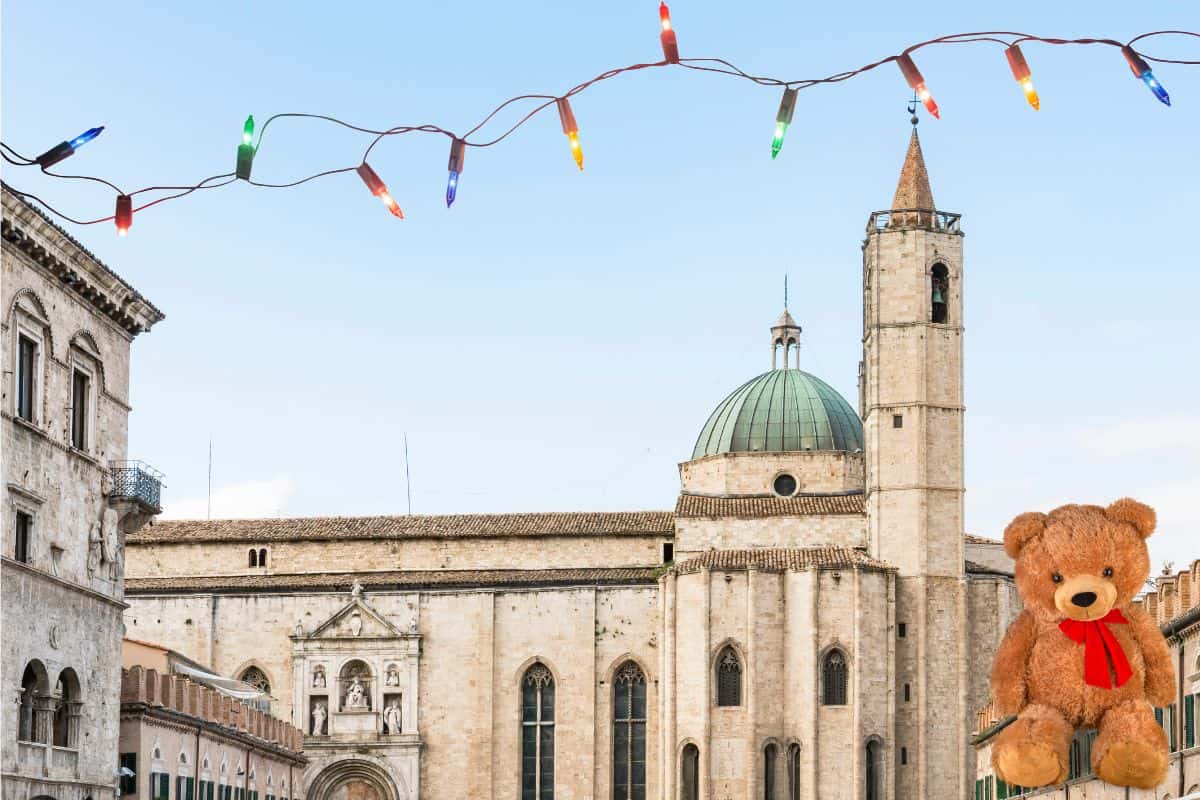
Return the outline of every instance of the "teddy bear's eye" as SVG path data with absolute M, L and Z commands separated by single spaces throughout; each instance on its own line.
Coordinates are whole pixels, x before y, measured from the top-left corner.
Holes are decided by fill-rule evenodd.
M 1055 583 L 1061 583 L 1063 579 L 1061 575 L 1057 572 L 1052 574 L 1052 581 Z
M 1114 573 L 1113 567 L 1106 567 L 1103 571 L 1102 575 L 1106 578 L 1112 577 Z

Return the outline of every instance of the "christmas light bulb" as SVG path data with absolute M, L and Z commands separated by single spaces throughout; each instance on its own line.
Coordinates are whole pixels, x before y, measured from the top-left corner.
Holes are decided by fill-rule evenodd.
M 251 175 L 253 158 L 256 152 L 252 143 L 254 129 L 254 120 L 251 114 L 244 124 L 242 143 L 238 146 L 235 175 L 238 179 L 249 180 Z
M 558 98 L 556 102 L 564 134 L 568 137 L 573 157 L 579 169 L 583 171 L 583 156 L 578 137 L 578 127 L 568 98 Z
M 447 208 L 451 207 L 455 199 L 460 176 L 462 171 L 465 153 L 465 143 L 462 139 L 454 138 L 452 144 L 448 165 L 449 174 L 446 192 L 446 200 Z
M 249 144 L 252 142 L 255 124 L 252 114 L 247 119 L 244 125 L 243 136 L 243 144 Z
M 1005 53 L 1013 75 L 1021 87 L 1028 102 L 1035 111 L 1040 109 L 1040 101 L 1031 79 L 1031 72 L 1018 46 L 1014 44 L 1006 49 Z
M 392 215 L 403 220 L 403 213 L 398 204 L 390 194 L 386 186 L 371 167 L 364 161 L 356 168 L 356 172 L 364 182 L 371 193 L 379 198 Z
M 906 53 L 897 57 L 897 63 L 909 86 L 916 92 L 918 97 L 931 115 L 936 118 L 940 118 L 939 109 L 931 94 L 927 88 L 923 77 L 910 57 Z
M 35 161 L 43 170 L 55 164 L 74 154 L 75 150 L 97 137 L 104 129 L 103 125 L 88 130 L 71 140 L 62 142 L 38 156 Z
M 664 2 L 660 2 L 660 20 L 662 31 L 660 35 L 664 56 L 664 60 L 670 63 L 679 63 L 680 59 L 678 49 L 676 35 L 671 23 L 669 6 Z
M 792 121 L 798 89 L 785 87 L 784 93 L 777 114 L 777 123 L 771 148 L 772 154 L 772 159 L 776 158 L 782 147 L 787 128 Z
M 1162 84 L 1158 82 L 1146 61 L 1128 46 L 1123 46 L 1121 49 L 1134 75 L 1141 79 L 1156 97 L 1167 106 L 1171 106 L 1170 97 Z
M 133 213 L 131 196 L 122 194 L 117 196 L 115 215 L 115 223 L 118 235 L 124 238 L 132 224 L 132 219 Z

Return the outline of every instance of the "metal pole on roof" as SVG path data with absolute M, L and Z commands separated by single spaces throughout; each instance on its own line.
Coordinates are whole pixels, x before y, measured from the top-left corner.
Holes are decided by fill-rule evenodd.
M 407 514 L 411 516 L 412 512 L 411 503 L 411 489 L 409 464 L 407 434 L 405 431 L 404 436 L 404 450 L 406 481 L 407 507 Z
M 207 519 L 211 521 L 211 502 L 212 480 L 212 441 L 210 436 L 208 458 L 208 476 L 207 499 Z

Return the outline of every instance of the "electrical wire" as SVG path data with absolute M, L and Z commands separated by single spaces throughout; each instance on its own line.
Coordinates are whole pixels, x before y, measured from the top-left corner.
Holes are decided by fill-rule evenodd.
M 573 87 L 560 96 L 544 94 L 524 94 L 509 99 L 499 104 L 462 136 L 434 124 L 400 125 L 385 129 L 376 129 L 353 124 L 329 115 L 295 112 L 273 114 L 263 124 L 253 151 L 257 154 L 270 125 L 277 120 L 298 119 L 325 121 L 373 137 L 363 153 L 360 163 L 364 163 L 378 143 L 389 137 L 415 132 L 436 134 L 462 141 L 465 146 L 479 148 L 491 147 L 505 140 L 537 115 L 561 99 L 573 97 L 598 83 L 628 72 L 670 66 L 672 62 L 664 60 L 630 65 L 609 70 Z M 951 44 L 991 43 L 1007 47 L 1028 42 L 1056 45 L 1103 45 L 1121 48 L 1155 37 L 1182 36 L 1200 39 L 1200 33 L 1180 30 L 1163 30 L 1143 33 L 1125 43 L 1105 38 L 1053 38 L 1012 31 L 987 31 L 952 34 L 916 43 L 903 51 L 853 69 L 821 78 L 788 80 L 751 74 L 722 58 L 681 58 L 676 64 L 689 70 L 722 74 L 749 81 L 761 86 L 783 87 L 799 90 L 849 80 L 926 47 Z M 175 193 L 152 200 L 136 208 L 135 212 L 205 189 L 219 188 L 237 180 L 236 173 L 223 173 L 186 186 L 150 186 L 130 192 L 129 196 L 152 192 L 171 191 Z M 470 139 L 510 106 L 529 100 L 540 101 L 507 129 L 490 139 L 475 142 Z M 290 182 L 276 183 L 247 180 L 249 184 L 261 188 L 290 188 L 321 178 L 355 171 L 357 166 L 325 170 Z M 37 196 L 3 184 L 16 194 L 35 201 L 60 218 L 80 226 L 112 221 L 114 216 L 82 221 L 62 213 Z M 17 167 L 38 166 L 38 161 L 24 156 L 4 142 L 0 142 L 0 154 L 5 162 Z M 59 179 L 98 182 L 124 194 L 116 184 L 96 176 L 58 174 L 42 168 L 44 174 Z M 1182 65 L 1200 65 L 1200 59 L 1189 60 L 1158 57 L 1135 50 L 1146 61 Z

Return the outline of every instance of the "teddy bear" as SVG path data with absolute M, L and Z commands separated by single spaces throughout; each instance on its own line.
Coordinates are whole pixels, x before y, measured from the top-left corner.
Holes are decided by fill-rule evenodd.
M 1156 528 L 1156 514 L 1149 506 L 1125 497 L 1106 507 L 1091 505 L 1064 505 L 1046 514 L 1034 512 L 1019 514 L 1004 531 L 1004 550 L 1015 562 L 1015 581 L 1025 608 L 1010 625 L 996 653 L 991 678 L 994 702 L 1002 715 L 1016 715 L 1016 719 L 1000 731 L 993 746 L 993 766 L 1003 781 L 1028 788 L 1063 782 L 1068 777 L 1068 751 L 1076 727 L 1099 728 L 1091 753 L 1093 771 L 1109 784 L 1152 789 L 1165 779 L 1169 756 L 1166 734 L 1156 721 L 1153 708 L 1169 705 L 1175 698 L 1175 674 L 1169 649 L 1157 623 L 1131 602 L 1149 576 L 1149 556 L 1146 540 Z

